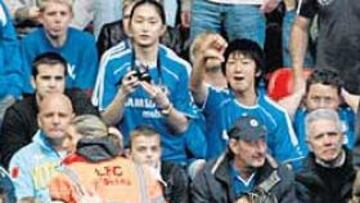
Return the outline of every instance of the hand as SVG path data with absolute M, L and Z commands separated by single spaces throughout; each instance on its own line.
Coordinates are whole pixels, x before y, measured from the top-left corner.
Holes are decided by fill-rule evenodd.
M 227 46 L 227 43 L 223 37 L 217 34 L 209 34 L 204 40 L 204 41 L 200 46 L 199 50 L 198 59 L 202 61 L 205 65 L 205 67 L 212 67 L 216 65 L 220 65 L 224 60 L 223 55 Z
M 38 7 L 34 6 L 32 8 L 31 6 L 28 10 L 28 13 L 27 14 L 29 19 L 34 21 L 38 22 L 40 14 L 40 11 Z
M 120 85 L 119 91 L 120 91 L 126 96 L 134 92 L 140 83 L 139 79 L 133 75 L 137 72 L 133 71 L 129 71 L 124 77 L 122 80 L 121 87 Z
M 171 104 L 165 92 L 159 87 L 148 83 L 149 82 L 142 81 L 140 84 L 153 100 L 156 104 L 157 104 L 158 108 L 163 109 L 167 108 Z
M 278 5 L 281 2 L 278 0 L 263 0 L 263 4 L 261 5 L 260 10 L 264 13 L 269 13 L 273 11 Z

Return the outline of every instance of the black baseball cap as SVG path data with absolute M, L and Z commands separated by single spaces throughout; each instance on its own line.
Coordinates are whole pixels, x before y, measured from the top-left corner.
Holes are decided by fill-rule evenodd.
M 230 138 L 235 139 L 239 139 L 247 141 L 254 141 L 260 139 L 266 139 L 267 135 L 267 129 L 257 118 L 250 116 L 239 117 L 236 121 L 233 126 L 228 132 L 229 139 Z

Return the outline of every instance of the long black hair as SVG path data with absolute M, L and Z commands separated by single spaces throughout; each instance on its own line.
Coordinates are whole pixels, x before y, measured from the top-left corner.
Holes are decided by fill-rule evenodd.
M 166 17 L 164 9 L 162 5 L 158 2 L 154 0 L 140 0 L 135 3 L 131 11 L 130 16 L 130 23 L 132 19 L 135 11 L 139 6 L 146 4 L 152 5 L 155 9 L 159 15 L 164 26 L 166 23 Z

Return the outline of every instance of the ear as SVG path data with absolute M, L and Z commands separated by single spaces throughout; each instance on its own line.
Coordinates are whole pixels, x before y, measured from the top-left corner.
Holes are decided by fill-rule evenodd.
M 74 13 L 73 9 L 70 9 L 70 19 L 73 19 L 74 17 Z
M 131 159 L 131 150 L 128 148 L 127 147 L 124 151 L 124 156 L 129 159 Z
M 313 148 L 308 139 L 307 137 L 306 141 L 309 151 L 313 152 Z
M 164 36 L 167 30 L 167 26 L 165 23 L 162 27 L 161 32 L 160 30 L 161 36 Z
M 238 153 L 238 140 L 234 139 L 230 139 L 229 142 L 229 147 L 231 151 L 234 155 L 237 155 Z
M 36 84 L 35 79 L 32 75 L 31 77 L 30 81 L 31 79 L 31 84 L 34 89 L 36 89 Z
M 43 13 L 41 10 L 38 16 L 38 19 L 37 19 L 40 24 L 43 24 L 44 22 L 43 17 Z
M 37 116 L 37 121 L 39 129 L 43 128 L 42 127 L 42 125 L 40 119 L 40 113 L 38 113 Z
M 255 74 L 256 77 L 260 77 L 262 73 L 261 69 L 260 71 L 259 69 Z
M 130 20 L 128 23 L 127 29 L 128 27 L 128 31 L 127 34 L 129 38 L 132 38 L 133 37 L 133 33 L 132 29 L 130 25 Z

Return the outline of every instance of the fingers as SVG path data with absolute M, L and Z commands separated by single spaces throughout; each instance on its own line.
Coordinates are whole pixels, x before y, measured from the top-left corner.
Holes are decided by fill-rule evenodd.
M 225 40 L 221 35 L 215 34 L 211 34 L 207 36 L 200 48 L 200 55 L 202 55 L 202 60 L 206 61 L 208 60 L 212 60 L 212 63 L 221 64 L 224 60 L 223 55 L 225 50 L 227 46 L 227 42 Z
M 227 43 L 225 39 L 219 35 L 216 35 L 214 38 L 214 43 L 213 41 L 214 45 L 213 43 L 214 48 L 220 52 L 222 54 L 223 54 L 228 44 Z
M 200 50 L 203 51 L 209 50 L 210 49 L 214 49 L 218 51 L 222 54 L 225 50 L 227 46 L 227 42 L 226 41 L 221 35 L 217 34 L 212 34 L 208 35 L 204 41 L 204 42 L 201 46 Z
M 133 75 L 137 72 L 133 71 L 129 71 L 124 77 L 122 81 L 122 83 L 121 87 L 127 95 L 133 92 L 140 83 L 139 79 L 135 76 Z
M 154 98 L 158 95 L 161 90 L 155 86 L 148 83 L 149 82 L 141 81 L 140 83 L 144 90 L 148 93 L 150 98 Z
M 159 87 L 148 83 L 144 81 L 143 81 L 140 83 L 143 88 L 148 94 L 151 99 L 156 103 L 159 108 L 164 108 L 164 107 L 169 105 L 170 102 L 168 97 L 164 91 Z

